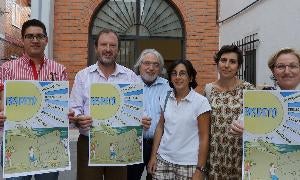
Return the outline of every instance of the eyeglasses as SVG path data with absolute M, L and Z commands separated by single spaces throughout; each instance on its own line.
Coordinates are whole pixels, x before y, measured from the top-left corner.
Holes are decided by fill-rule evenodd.
M 179 75 L 180 78 L 184 77 L 188 77 L 186 76 L 188 75 L 186 71 L 180 71 L 178 74 L 176 71 L 172 71 L 174 72 L 171 72 L 171 77 L 178 77 Z
M 34 40 L 35 37 L 37 39 L 35 40 L 41 41 L 39 40 L 44 40 L 47 36 L 44 34 L 26 34 L 25 33 L 24 38 L 30 40 Z
M 152 64 L 155 68 L 159 68 L 160 64 L 157 62 L 141 61 L 143 62 L 141 63 L 147 67 L 150 67 Z
M 292 71 L 299 70 L 299 66 L 300 68 L 299 64 L 287 64 L 289 65 L 283 64 L 277 64 L 274 66 L 277 70 L 282 71 L 286 70 L 286 67 L 290 67 L 288 68 Z

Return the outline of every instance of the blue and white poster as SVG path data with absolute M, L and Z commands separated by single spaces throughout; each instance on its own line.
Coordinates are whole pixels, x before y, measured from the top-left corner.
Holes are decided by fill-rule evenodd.
M 298 90 L 291 91 L 285 90 L 279 91 L 244 91 L 244 117 L 245 131 L 243 139 L 244 139 L 244 168 L 243 179 L 247 180 L 252 179 L 277 179 L 292 180 L 300 179 L 300 91 Z
M 41 81 L 5 81 L 5 97 L 4 112 L 7 118 L 4 125 L 4 136 L 3 141 L 4 147 L 3 152 L 3 177 L 6 178 L 60 171 L 66 170 L 70 170 L 70 163 L 69 140 L 68 131 L 69 123 L 67 115 L 69 110 L 69 84 L 65 81 L 53 81 L 49 82 Z
M 90 147 L 89 158 L 89 166 L 124 166 L 129 164 L 142 163 L 142 131 L 141 120 L 143 112 L 143 84 L 118 84 L 98 83 L 96 84 L 92 84 L 90 90 L 90 112 L 93 119 L 93 126 L 90 131 L 90 138 L 89 143 Z

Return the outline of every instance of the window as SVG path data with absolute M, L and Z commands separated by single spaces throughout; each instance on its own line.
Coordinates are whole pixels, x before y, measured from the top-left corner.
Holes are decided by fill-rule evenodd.
M 176 12 L 168 2 L 164 0 L 110 0 L 103 6 L 97 14 L 93 23 L 92 34 L 97 34 L 101 29 L 106 28 L 112 29 L 117 32 L 121 36 L 125 36 L 136 35 L 149 37 L 166 37 L 164 36 L 173 37 L 181 37 L 183 36 L 181 20 Z
M 167 65 L 174 60 L 182 59 L 184 55 L 184 32 L 182 20 L 177 11 L 168 0 L 107 0 L 95 15 L 92 24 L 89 43 L 89 47 L 93 47 L 94 41 L 99 31 L 105 28 L 113 30 L 119 34 L 121 42 L 119 57 L 118 57 L 117 62 L 127 67 L 132 68 L 141 51 L 147 48 L 153 48 L 159 51 L 163 56 Z M 90 48 L 89 56 L 89 60 L 88 64 L 93 64 L 96 60 L 94 48 Z
M 21 9 L 20 5 L 15 2 L 14 0 L 12 3 L 11 9 L 12 7 L 11 11 L 12 15 L 12 25 L 17 26 L 15 27 L 21 28 Z

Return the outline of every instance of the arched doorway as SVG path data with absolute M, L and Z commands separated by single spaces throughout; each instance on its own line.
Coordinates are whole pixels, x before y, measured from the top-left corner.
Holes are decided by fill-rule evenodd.
M 185 52 L 184 39 L 184 32 L 183 23 L 176 9 L 166 0 L 108 0 L 102 4 L 102 5 L 95 14 L 92 21 L 89 34 L 89 52 L 88 65 L 94 64 L 96 62 L 94 46 L 94 42 L 99 31 L 105 28 L 113 29 L 115 31 L 119 34 L 121 41 L 121 45 L 118 59 L 118 63 L 127 67 L 132 68 L 142 50 L 148 48 L 153 48 L 159 51 L 163 56 L 167 65 L 174 60 L 184 58 Z

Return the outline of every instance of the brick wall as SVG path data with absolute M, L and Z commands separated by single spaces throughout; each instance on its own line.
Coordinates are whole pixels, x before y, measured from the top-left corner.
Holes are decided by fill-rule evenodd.
M 93 14 L 96 13 L 98 7 L 103 3 L 103 0 L 92 0 L 88 1 L 84 0 L 55 0 L 54 11 L 54 59 L 67 66 L 69 77 L 71 84 L 77 71 L 86 67 L 88 56 L 88 36 L 89 28 Z M 218 47 L 218 27 L 216 22 L 217 6 L 216 0 L 173 0 L 171 2 L 181 15 L 186 33 L 186 40 L 185 44 L 186 48 L 186 56 L 194 65 L 198 72 L 197 80 L 199 84 L 197 90 L 202 91 L 204 84 L 212 81 L 216 79 L 216 69 L 212 58 Z
M 3 39 L 4 41 L 4 36 L 5 30 L 4 32 L 4 27 L 2 24 L 0 27 L 0 60 L 3 58 L 4 52 L 4 44 Z M 0 11 L 4 13 L 6 11 L 5 9 L 6 5 L 6 1 L 4 0 L 0 0 Z M 0 14 L 0 19 L 1 25 L 4 21 L 5 23 L 5 15 L 7 14 Z M 2 61 L 0 61 L 0 63 L 1 64 Z
M 23 45 L 21 39 L 21 27 L 23 23 L 24 22 L 29 19 L 30 13 L 30 7 L 28 7 L 28 1 L 26 0 L 16 0 L 15 2 L 19 4 L 20 8 L 20 26 L 18 27 L 12 24 L 12 12 L 13 4 L 11 0 L 7 0 L 6 3 L 6 11 L 9 12 L 2 17 L 4 20 L 4 29 L 2 33 L 4 34 L 4 38 L 0 38 L 0 48 L 4 52 L 0 56 L 1 59 L 5 59 L 9 58 L 14 55 L 18 56 L 22 55 L 23 51 Z

